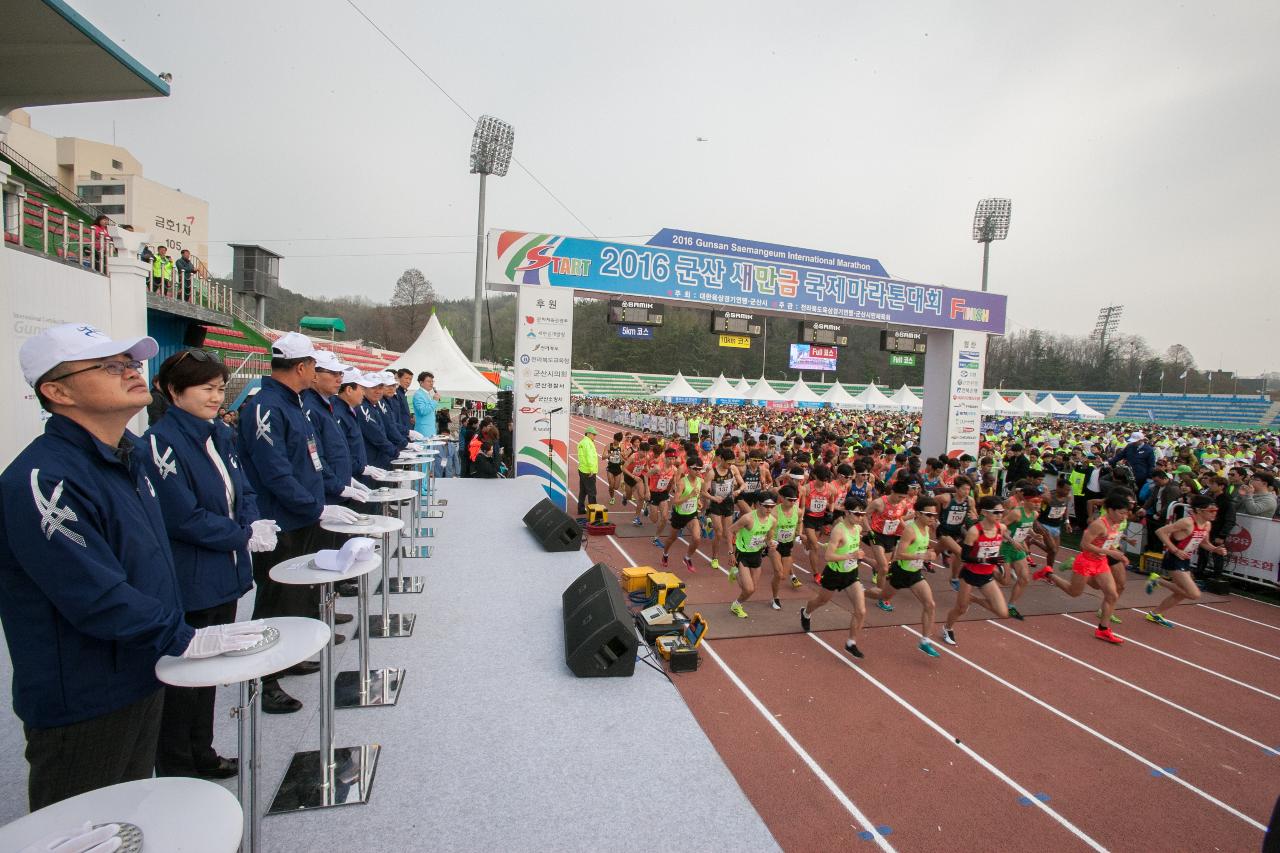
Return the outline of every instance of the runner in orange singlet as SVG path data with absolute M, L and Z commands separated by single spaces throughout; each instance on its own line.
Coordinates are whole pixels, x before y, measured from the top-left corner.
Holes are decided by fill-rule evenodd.
M 1072 597 L 1079 597 L 1087 584 L 1103 592 L 1103 603 L 1094 637 L 1109 643 L 1120 644 L 1124 641 L 1112 633 L 1109 623 L 1119 598 L 1109 562 L 1126 566 L 1129 560 L 1119 546 L 1122 533 L 1120 525 L 1128 516 L 1130 501 L 1129 495 L 1112 492 L 1103 501 L 1103 511 L 1086 529 L 1081 538 L 1082 552 L 1073 560 L 1072 570 L 1073 574 L 1070 583 L 1056 576 L 1048 565 L 1035 573 L 1034 578 L 1047 580 Z

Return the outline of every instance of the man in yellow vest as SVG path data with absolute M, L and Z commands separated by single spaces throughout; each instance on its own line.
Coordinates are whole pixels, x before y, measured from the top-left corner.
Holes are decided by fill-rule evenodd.
M 596 477 L 598 470 L 598 453 L 595 443 L 596 429 L 592 426 L 588 426 L 582 439 L 577 446 L 578 469 L 579 477 L 578 504 L 577 510 L 579 515 L 587 513 L 587 505 L 596 503 Z
M 151 279 L 152 291 L 169 294 L 169 285 L 172 280 L 174 267 L 174 262 L 167 254 L 167 247 L 163 245 L 158 245 L 152 263 L 152 270 Z

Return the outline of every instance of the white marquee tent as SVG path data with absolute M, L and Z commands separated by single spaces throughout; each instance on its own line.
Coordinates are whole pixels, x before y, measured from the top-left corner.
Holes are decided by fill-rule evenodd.
M 740 378 L 735 387 L 738 395 L 744 398 L 751 392 L 751 383 L 744 378 Z
M 805 383 L 803 379 L 800 379 L 783 395 L 784 399 L 799 403 L 820 403 L 824 401 Z
M 857 402 L 853 396 L 849 394 L 839 381 L 835 381 L 820 397 L 821 401 L 830 405 L 842 408 L 858 408 L 862 405 Z
M 397 359 L 384 369 L 394 371 L 403 367 L 413 371 L 415 379 L 419 372 L 428 371 L 434 374 L 436 391 L 443 397 L 452 397 L 490 402 L 496 399 L 497 387 L 477 370 L 466 357 L 434 313 L 415 342 Z
M 1014 415 L 1019 414 L 1018 410 L 1013 408 L 1005 399 L 994 390 L 992 390 L 982 404 L 982 412 L 986 414 L 1007 415 Z
M 742 399 L 743 395 L 721 374 L 712 383 L 706 390 L 699 395 L 703 398 L 709 400 L 720 399 Z
M 1009 403 L 1009 406 L 1022 416 L 1042 416 L 1047 413 L 1038 407 L 1029 397 L 1024 391 L 1019 396 Z
M 674 378 L 664 387 L 654 392 L 651 396 L 664 399 L 677 398 L 696 398 L 700 396 L 698 392 L 690 386 L 686 379 L 678 372 Z
M 1049 394 L 1039 402 L 1037 405 L 1043 410 L 1051 414 L 1066 414 L 1070 412 L 1067 406 L 1058 401 L 1053 394 Z
M 777 392 L 764 378 L 760 378 L 753 386 L 750 392 L 745 398 L 750 401 L 776 401 L 785 399 L 782 395 Z
M 920 398 L 912 392 L 913 391 L 905 384 L 888 399 L 895 405 L 899 407 L 914 410 L 918 410 L 922 408 L 922 402 Z
M 896 405 L 873 384 L 870 384 L 854 397 L 855 402 L 861 405 L 869 408 L 888 409 L 896 408 Z
M 1082 420 L 1100 420 L 1104 418 L 1104 415 L 1086 404 L 1082 400 L 1078 395 L 1074 395 L 1065 405 L 1068 411 L 1079 415 Z

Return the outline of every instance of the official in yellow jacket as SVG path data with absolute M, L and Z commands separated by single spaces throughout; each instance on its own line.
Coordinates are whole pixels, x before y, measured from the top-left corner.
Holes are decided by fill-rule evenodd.
M 587 513 L 587 505 L 597 503 L 596 483 L 599 461 L 598 453 L 594 438 L 598 432 L 594 427 L 588 426 L 582 439 L 577 446 L 578 469 L 579 477 L 578 504 L 577 510 L 579 515 Z

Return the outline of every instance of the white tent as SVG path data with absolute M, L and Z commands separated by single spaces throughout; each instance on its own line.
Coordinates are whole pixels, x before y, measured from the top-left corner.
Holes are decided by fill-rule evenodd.
M 744 398 L 750 393 L 752 385 L 744 378 L 740 378 L 735 387 L 738 395 Z
M 1046 414 L 1044 410 L 1040 409 L 1028 396 L 1024 391 L 1019 396 L 1009 403 L 1010 408 L 1014 409 L 1017 414 L 1024 416 L 1028 415 L 1035 416 L 1041 416 Z
M 436 391 L 443 397 L 452 397 L 490 402 L 495 401 L 498 388 L 475 368 L 433 313 L 430 319 L 416 341 L 392 363 L 383 369 L 394 371 L 403 367 L 413 371 L 415 378 L 423 370 L 434 374 Z
M 993 389 L 982 403 L 982 412 L 987 414 L 1006 415 L 1010 415 L 1019 414 L 1018 410 L 1011 407 L 1007 400 L 1000 395 Z
M 784 399 L 799 403 L 822 403 L 823 401 L 804 381 L 803 379 L 799 379 L 783 396 Z
M 1068 411 L 1079 415 L 1082 420 L 1100 420 L 1104 418 L 1104 415 L 1086 404 L 1082 400 L 1078 395 L 1074 395 L 1064 406 Z
M 733 385 L 721 373 L 705 391 L 700 394 L 702 398 L 711 400 L 718 399 L 741 399 L 743 395 L 738 392 Z
M 888 399 L 895 405 L 902 408 L 917 410 L 922 408 L 922 402 L 920 398 L 914 394 L 906 384 L 905 384 Z
M 833 406 L 844 408 L 857 408 L 862 406 L 857 402 L 853 396 L 849 394 L 839 381 L 835 381 L 829 388 L 820 398 L 823 402 Z
M 675 398 L 696 398 L 700 396 L 698 392 L 692 388 L 679 371 L 674 378 L 662 388 L 654 392 L 651 396 L 664 399 Z
M 870 384 L 854 397 L 855 402 L 869 408 L 893 409 L 897 406 L 873 384 Z
M 1066 414 L 1070 412 L 1067 406 L 1058 401 L 1052 394 L 1048 394 L 1046 397 L 1039 401 L 1038 405 L 1041 409 L 1046 411 L 1051 414 Z
M 752 401 L 775 401 L 784 399 L 763 377 L 755 383 L 745 399 Z

